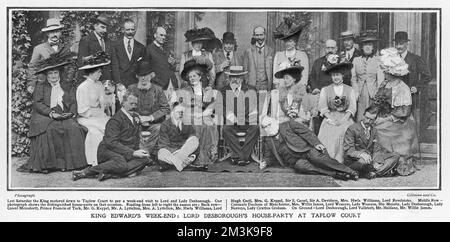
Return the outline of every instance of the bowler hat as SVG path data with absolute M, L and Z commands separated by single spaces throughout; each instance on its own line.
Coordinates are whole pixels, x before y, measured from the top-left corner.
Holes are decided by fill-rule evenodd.
M 65 26 L 61 24 L 60 23 L 60 19 L 56 18 L 49 18 L 46 23 L 46 27 L 41 29 L 42 32 L 47 32 L 56 30 L 61 29 Z
M 229 32 L 225 32 L 223 35 L 222 42 L 225 43 L 235 43 L 236 41 L 234 34 L 235 33 Z
M 149 74 L 153 71 L 151 67 L 149 62 L 145 61 L 142 61 L 138 62 L 136 74 L 138 76 L 145 76 Z
M 408 33 L 404 31 L 399 31 L 395 33 L 394 40 L 396 42 L 405 42 L 411 40 L 409 39 L 408 38 Z
M 102 14 L 98 16 L 94 21 L 94 23 L 100 22 L 101 23 L 107 25 L 105 26 L 109 26 L 111 25 L 109 19 L 105 14 Z

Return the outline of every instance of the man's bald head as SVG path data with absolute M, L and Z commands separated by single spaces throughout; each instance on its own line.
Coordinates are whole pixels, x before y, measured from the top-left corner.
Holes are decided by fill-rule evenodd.
M 325 50 L 326 54 L 336 54 L 337 52 L 337 43 L 336 41 L 332 39 L 329 39 L 325 41 Z
M 260 46 L 263 45 L 264 45 L 266 36 L 266 29 L 264 27 L 258 26 L 259 27 L 255 27 L 253 31 L 253 37 Z
M 166 28 L 161 27 L 157 27 L 155 32 L 154 35 L 155 40 L 159 45 L 163 45 L 166 41 L 167 33 L 165 29 Z

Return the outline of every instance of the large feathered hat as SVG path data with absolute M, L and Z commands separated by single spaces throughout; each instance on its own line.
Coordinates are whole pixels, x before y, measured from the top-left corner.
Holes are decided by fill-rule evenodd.
M 277 26 L 274 32 L 274 38 L 277 39 L 284 40 L 294 36 L 300 35 L 302 30 L 303 30 L 304 26 L 303 24 L 299 23 L 293 19 L 289 17 L 285 17 L 283 22 L 281 22 L 279 26 Z
M 285 74 L 288 74 L 295 78 L 298 82 L 300 80 L 302 72 L 304 68 L 301 66 L 299 61 L 294 61 L 296 62 L 289 63 L 285 65 L 283 69 L 275 73 L 275 77 L 280 79 L 284 77 Z
M 408 66 L 408 65 L 404 60 L 399 54 L 397 49 L 395 48 L 388 48 L 380 51 L 381 57 L 380 56 L 381 66 L 382 70 L 386 73 L 396 76 L 404 76 L 408 74 L 409 73 Z
M 111 61 L 110 60 L 110 56 L 106 53 L 104 51 L 100 51 L 95 54 L 84 60 L 83 59 L 82 65 L 83 66 L 78 69 L 81 70 L 85 70 L 99 67 L 108 65 Z
M 68 47 L 64 47 L 59 51 L 50 55 L 49 58 L 45 59 L 41 61 L 36 64 L 37 69 L 36 74 L 41 73 L 51 69 L 57 68 L 70 64 L 74 63 L 73 61 L 75 56 L 73 52 L 72 53 Z
M 188 77 L 187 76 L 191 70 L 196 69 L 198 69 L 205 73 L 211 69 L 213 65 L 213 64 L 209 59 L 205 58 L 195 58 L 188 61 L 184 64 L 183 71 L 181 72 L 181 76 L 184 80 L 188 81 Z

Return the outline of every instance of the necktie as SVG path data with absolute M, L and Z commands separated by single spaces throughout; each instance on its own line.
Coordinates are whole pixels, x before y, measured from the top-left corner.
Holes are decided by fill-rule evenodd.
M 351 57 L 349 51 L 347 54 L 347 61 L 350 61 Z
M 230 52 L 227 52 L 226 56 L 227 60 L 230 60 Z
M 105 43 L 103 38 L 101 38 L 101 47 L 104 52 L 105 50 Z
M 131 39 L 128 40 L 127 50 L 130 56 L 132 54 Z

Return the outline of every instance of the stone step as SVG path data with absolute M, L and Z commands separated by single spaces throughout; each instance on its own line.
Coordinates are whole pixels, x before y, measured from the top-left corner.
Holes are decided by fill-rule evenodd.
M 429 143 L 421 143 L 420 146 L 420 150 L 422 154 L 437 154 L 438 149 L 437 144 Z

